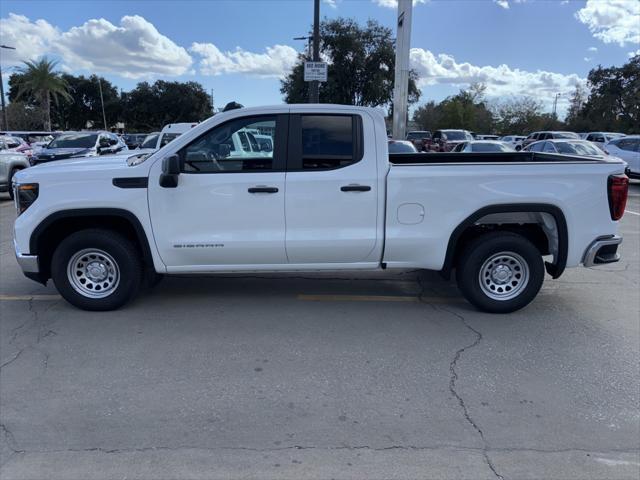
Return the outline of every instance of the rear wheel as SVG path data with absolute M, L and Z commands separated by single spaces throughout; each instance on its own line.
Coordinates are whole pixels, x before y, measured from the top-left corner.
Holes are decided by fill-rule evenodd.
M 481 310 L 494 313 L 509 313 L 524 307 L 533 300 L 541 288 L 544 278 L 544 267 L 542 257 L 537 248 L 526 237 L 510 232 L 493 232 L 481 236 L 472 241 L 465 249 L 458 263 L 457 280 L 459 288 L 467 300 Z
M 142 266 L 139 253 L 133 244 L 123 236 L 108 230 L 93 229 L 76 232 L 62 241 L 53 254 L 51 268 L 52 278 L 61 295 L 70 303 L 77 307 L 85 310 L 100 311 L 117 309 L 135 296 L 139 289 L 142 278 Z

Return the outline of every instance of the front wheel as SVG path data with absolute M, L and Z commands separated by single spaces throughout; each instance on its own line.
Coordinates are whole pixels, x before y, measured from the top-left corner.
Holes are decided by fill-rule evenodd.
M 109 230 L 91 229 L 73 233 L 62 241 L 53 254 L 51 266 L 52 278 L 59 292 L 68 302 L 81 309 L 93 311 L 114 310 L 125 304 L 135 296 L 139 289 L 142 278 L 142 265 L 139 252 L 127 238 Z
M 467 300 L 481 310 L 493 313 L 508 313 L 521 309 L 533 300 L 541 288 L 544 278 L 544 266 L 541 253 L 526 237 L 510 232 L 491 232 L 475 239 L 466 247 L 458 263 L 457 280 L 458 286 Z

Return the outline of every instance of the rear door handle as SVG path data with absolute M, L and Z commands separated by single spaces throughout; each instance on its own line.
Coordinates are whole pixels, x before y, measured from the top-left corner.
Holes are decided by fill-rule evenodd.
M 354 191 L 355 192 L 361 192 L 370 191 L 371 187 L 370 186 L 362 185 L 346 185 L 348 186 L 343 186 L 341 187 L 341 191 L 346 192 Z
M 274 187 L 264 187 L 258 186 L 260 187 L 252 187 L 248 188 L 248 192 L 251 193 L 276 193 L 279 191 L 278 188 Z

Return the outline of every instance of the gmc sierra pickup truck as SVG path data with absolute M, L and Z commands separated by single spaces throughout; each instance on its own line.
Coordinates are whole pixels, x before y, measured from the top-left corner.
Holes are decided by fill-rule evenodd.
M 540 290 L 546 272 L 557 279 L 567 267 L 590 266 L 618 261 L 618 222 L 625 209 L 628 185 L 624 162 L 531 152 L 402 154 L 389 155 L 383 114 L 374 109 L 333 105 L 287 105 L 272 107 L 238 109 L 213 116 L 154 153 L 58 161 L 19 171 L 13 179 L 17 214 L 14 237 L 17 261 L 28 277 L 45 284 L 50 277 L 63 297 L 77 307 L 89 310 L 117 309 L 135 296 L 141 285 L 154 283 L 161 275 L 267 271 L 272 272 L 396 269 L 426 269 L 439 271 L 447 278 L 453 271 L 461 292 L 473 304 L 486 312 L 512 312 L 528 304 Z M 245 133 L 271 138 L 272 148 L 256 148 Z

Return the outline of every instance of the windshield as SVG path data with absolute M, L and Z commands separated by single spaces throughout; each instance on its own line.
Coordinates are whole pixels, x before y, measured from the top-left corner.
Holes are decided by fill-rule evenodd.
M 157 141 L 159 135 L 160 134 L 156 133 L 155 134 L 151 134 L 147 135 L 140 147 L 142 149 L 148 148 L 152 148 L 155 149 Z
M 447 140 L 452 140 L 456 141 L 461 140 L 473 140 L 473 139 L 469 133 L 462 131 L 446 131 L 448 132 L 443 132 L 446 134 Z
M 416 153 L 417 151 L 415 147 L 411 143 L 397 142 L 389 142 L 389 153 Z
M 513 150 L 505 145 L 497 143 L 476 143 L 472 145 L 472 152 L 508 152 Z
M 625 134 L 619 133 L 607 133 L 606 132 L 605 137 L 607 140 L 608 141 L 615 139 L 620 138 L 625 136 Z
M 601 156 L 602 152 L 596 147 L 586 142 L 584 143 L 580 142 L 556 142 L 555 145 L 559 153 L 566 154 L 574 154 L 588 156 Z
M 577 134 L 570 132 L 554 132 L 553 137 L 556 138 L 564 138 L 569 139 L 576 138 L 576 139 L 580 138 Z
M 430 138 L 431 136 L 430 132 L 424 131 L 415 131 L 413 132 L 409 132 L 407 135 L 407 139 L 410 140 L 419 140 L 423 138 Z
M 92 148 L 96 145 L 98 134 L 92 133 L 74 133 L 72 134 L 64 134 L 51 141 L 46 148 Z
M 163 147 L 172 141 L 180 135 L 179 133 L 164 133 L 161 140 L 160 147 L 161 148 Z

